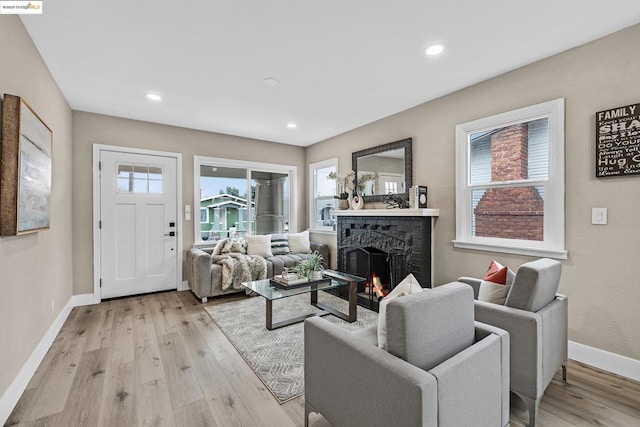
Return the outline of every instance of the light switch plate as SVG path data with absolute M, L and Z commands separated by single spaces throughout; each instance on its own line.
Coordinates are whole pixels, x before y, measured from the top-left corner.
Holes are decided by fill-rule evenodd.
M 607 208 L 592 208 L 592 224 L 597 225 L 606 225 L 607 223 Z

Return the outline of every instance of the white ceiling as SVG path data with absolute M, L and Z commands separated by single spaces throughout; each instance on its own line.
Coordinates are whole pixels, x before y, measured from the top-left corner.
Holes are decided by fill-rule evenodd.
M 640 0 L 483 0 L 191 0 L 186 2 L 159 0 L 65 0 L 45 3 L 42 15 L 25 15 L 21 18 L 72 109 L 304 146 L 306 146 L 600 37 L 640 21 Z M 446 51 L 438 57 L 425 57 L 424 48 L 436 42 L 445 44 Z M 149 91 L 162 95 L 162 102 L 149 101 L 145 96 Z M 277 77 L 280 84 L 271 88 L 262 82 L 267 77 Z M 294 130 L 286 127 L 290 121 L 298 125 Z

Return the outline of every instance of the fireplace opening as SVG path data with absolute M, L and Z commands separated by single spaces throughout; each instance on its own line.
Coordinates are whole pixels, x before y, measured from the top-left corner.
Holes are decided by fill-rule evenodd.
M 365 247 L 353 246 L 343 246 L 338 249 L 344 256 L 344 272 L 362 277 L 367 280 L 358 284 L 358 304 L 367 308 L 378 311 L 378 302 L 391 291 L 397 282 L 395 275 L 397 268 L 394 268 L 397 263 L 397 257 L 402 255 L 398 253 L 389 253 L 377 248 L 369 246 Z
M 408 216 L 391 214 L 377 216 L 337 215 L 337 270 L 362 277 L 371 281 L 372 273 L 377 275 L 384 290 L 390 291 L 411 273 L 424 288 L 430 288 L 432 284 L 432 218 L 428 216 Z M 378 311 L 377 297 L 370 297 L 366 291 L 371 287 L 360 286 L 360 293 L 357 304 Z

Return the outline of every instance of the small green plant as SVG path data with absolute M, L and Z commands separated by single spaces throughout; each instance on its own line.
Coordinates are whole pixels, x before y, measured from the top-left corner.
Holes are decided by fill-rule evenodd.
M 314 251 L 309 258 L 302 261 L 297 265 L 295 269 L 298 275 L 304 277 L 311 279 L 312 273 L 317 271 L 321 272 L 324 271 L 323 259 L 322 255 L 317 252 L 319 251 Z

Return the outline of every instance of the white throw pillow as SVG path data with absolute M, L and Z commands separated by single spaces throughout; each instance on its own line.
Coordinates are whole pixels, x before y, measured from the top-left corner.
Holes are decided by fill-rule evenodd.
M 379 304 L 378 323 L 377 333 L 378 337 L 378 347 L 386 351 L 387 347 L 386 315 L 386 305 L 394 299 L 401 296 L 419 292 L 422 292 L 422 287 L 412 273 L 410 274 L 398 284 L 394 288 L 390 293 L 381 300 Z
M 247 255 L 256 255 L 261 256 L 267 258 L 273 256 L 271 249 L 271 235 L 259 235 L 255 236 L 246 236 L 247 248 Z
M 483 280 L 479 288 L 478 299 L 480 301 L 490 302 L 491 303 L 503 305 L 505 304 L 506 298 L 510 289 L 510 285 L 506 284 L 501 284 Z
M 290 253 L 295 254 L 304 254 L 312 252 L 310 246 L 309 233 L 308 229 L 300 233 L 290 233 L 288 238 L 289 240 L 289 249 Z

